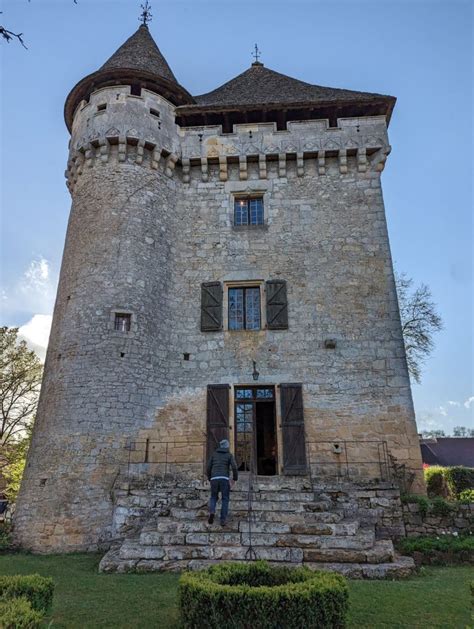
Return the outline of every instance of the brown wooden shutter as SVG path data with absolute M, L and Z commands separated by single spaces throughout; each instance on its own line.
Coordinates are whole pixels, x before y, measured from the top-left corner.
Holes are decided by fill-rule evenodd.
M 222 329 L 222 307 L 223 293 L 222 284 L 219 282 L 210 282 L 201 284 L 201 331 L 218 331 Z
M 229 439 L 229 385 L 225 384 L 218 384 L 216 385 L 208 385 L 207 390 L 207 461 L 222 439 Z
M 282 280 L 271 280 L 266 282 L 266 307 L 267 329 L 288 329 L 288 309 L 287 298 L 286 281 Z
M 282 427 L 283 463 L 284 473 L 291 475 L 305 474 L 307 472 L 306 461 L 305 436 L 303 408 L 302 384 L 280 384 L 281 409 Z

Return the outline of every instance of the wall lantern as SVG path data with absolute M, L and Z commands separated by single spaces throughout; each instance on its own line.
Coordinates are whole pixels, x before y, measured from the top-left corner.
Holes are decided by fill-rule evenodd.
M 253 364 L 253 371 L 252 376 L 254 381 L 257 381 L 260 375 L 256 367 L 256 362 L 254 359 Z
M 333 452 L 336 454 L 341 454 L 342 452 L 342 448 L 340 444 L 336 443 L 334 443 L 333 446 Z

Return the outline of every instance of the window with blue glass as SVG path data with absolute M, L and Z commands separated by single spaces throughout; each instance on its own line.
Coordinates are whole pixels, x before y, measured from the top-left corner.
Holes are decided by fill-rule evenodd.
M 249 197 L 245 198 L 235 198 L 234 203 L 234 226 L 244 226 L 248 225 L 255 226 L 264 224 L 264 216 L 263 197 Z
M 260 297 L 260 287 L 238 287 L 236 288 L 229 288 L 228 295 L 228 326 L 229 330 L 259 330 L 261 326 Z

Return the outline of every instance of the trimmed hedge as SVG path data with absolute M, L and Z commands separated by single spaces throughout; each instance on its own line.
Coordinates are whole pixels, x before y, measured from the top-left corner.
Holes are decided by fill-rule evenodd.
M 460 466 L 450 467 L 446 468 L 444 474 L 448 488 L 451 494 L 457 498 L 464 490 L 470 489 L 474 489 L 474 468 L 471 468 Z
M 346 579 L 340 575 L 328 572 L 317 572 L 304 568 L 272 567 L 262 560 L 247 564 L 227 563 L 214 566 L 199 572 L 184 572 L 179 581 L 179 602 L 183 626 L 188 629 L 220 629 L 224 627 L 236 629 L 257 629 L 344 628 L 348 606 L 348 589 Z
M 48 577 L 43 577 L 38 574 L 26 575 L 0 576 L 0 599 L 12 599 L 24 597 L 30 602 L 32 608 L 37 611 L 43 612 L 47 612 L 51 606 L 52 602 L 54 587 L 54 583 L 52 579 Z
M 427 492 L 430 497 L 436 496 L 447 497 L 458 499 L 462 492 L 466 490 L 474 490 L 474 468 L 459 466 L 450 467 L 434 466 L 430 466 L 424 469 L 424 476 L 427 487 Z
M 0 599 L 0 625 L 1 629 L 36 629 L 41 626 L 44 615 L 42 612 L 33 609 L 28 599 L 24 597 L 19 598 L 5 599 Z
M 444 475 L 444 470 L 447 469 L 437 465 L 424 468 L 424 477 L 427 488 L 427 492 L 429 496 L 440 496 L 445 497 L 449 494 Z

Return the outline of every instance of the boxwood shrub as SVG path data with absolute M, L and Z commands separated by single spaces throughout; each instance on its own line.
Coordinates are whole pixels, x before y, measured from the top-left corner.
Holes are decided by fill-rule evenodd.
M 444 474 L 448 488 L 451 494 L 452 495 L 457 498 L 464 490 L 470 489 L 474 489 L 474 468 L 460 466 L 459 466 L 445 468 Z
M 41 626 L 44 615 L 43 613 L 32 608 L 31 604 L 25 596 L 20 598 L 0 599 L 0 627 L 3 629 L 36 629 Z
M 11 599 L 23 597 L 27 599 L 34 611 L 47 612 L 51 606 L 54 588 L 54 584 L 52 579 L 47 577 L 43 577 L 37 574 L 28 575 L 0 576 L 0 599 Z
M 430 466 L 424 469 L 424 477 L 427 488 L 427 492 L 430 497 L 435 496 L 439 496 L 446 497 L 448 494 L 448 490 L 444 474 L 445 468 L 438 465 Z
M 271 567 L 267 562 L 258 561 L 251 563 L 223 563 L 199 572 L 186 572 L 181 575 L 179 586 L 179 602 L 183 626 L 188 629 L 221 629 L 225 627 L 236 629 L 267 629 L 334 628 L 344 628 L 348 605 L 348 589 L 346 579 L 340 575 L 328 572 L 317 572 L 304 568 Z

